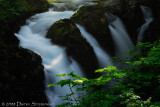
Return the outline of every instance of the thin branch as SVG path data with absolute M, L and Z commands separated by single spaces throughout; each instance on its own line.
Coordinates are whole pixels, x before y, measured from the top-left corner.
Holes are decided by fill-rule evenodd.
M 70 89 L 75 100 L 78 106 L 78 102 L 76 98 L 70 85 L 69 83 L 69 85 Z

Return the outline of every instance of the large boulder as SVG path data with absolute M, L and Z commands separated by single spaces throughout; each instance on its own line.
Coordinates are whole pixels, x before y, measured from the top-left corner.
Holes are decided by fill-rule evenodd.
M 106 50 L 106 51 L 112 55 L 114 54 L 114 46 L 111 34 L 110 33 L 108 26 L 108 22 L 106 18 L 105 17 L 105 10 L 102 6 L 98 5 L 95 5 L 91 6 L 84 6 L 79 9 L 71 18 L 71 20 L 72 20 L 76 23 L 78 23 L 84 26 L 88 32 L 92 34 L 94 38 L 98 41 L 102 48 Z
M 47 100 L 44 91 L 45 90 L 44 83 L 44 73 L 42 64 L 42 60 L 39 55 L 38 55 L 33 52 L 26 49 L 21 48 L 16 46 L 10 46 L 5 44 L 2 38 L 0 38 L 0 60 L 1 58 L 0 65 L 0 91 L 1 95 L 0 99 L 1 103 L 4 102 L 17 102 L 17 101 L 21 102 L 32 103 L 33 101 L 37 102 L 41 103 L 39 102 L 47 103 Z
M 93 74 L 94 70 L 96 70 L 98 66 L 97 60 L 95 55 L 93 51 L 93 49 L 82 36 L 79 30 L 75 24 L 69 19 L 62 19 L 64 20 L 60 20 L 54 23 L 49 30 L 47 36 L 45 37 L 51 38 L 51 42 L 52 40 L 53 44 L 56 44 L 65 47 L 66 47 L 67 54 L 77 61 L 83 68 L 88 76 L 90 78 L 94 76 Z

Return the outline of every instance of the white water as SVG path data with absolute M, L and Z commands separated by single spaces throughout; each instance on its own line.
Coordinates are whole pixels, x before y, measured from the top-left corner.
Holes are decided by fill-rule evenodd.
M 107 65 L 111 65 L 110 61 L 108 60 L 110 60 L 110 56 L 102 49 L 94 37 L 85 30 L 84 27 L 80 26 L 82 25 L 76 24 L 78 28 L 79 28 L 82 35 L 90 44 L 92 46 L 95 53 L 97 57 L 100 67 L 106 67 Z
M 73 71 L 75 71 L 75 73 L 83 77 L 85 77 L 84 76 L 79 66 L 73 59 L 68 57 L 66 54 L 65 49 L 56 45 L 52 44 L 49 39 L 45 38 L 47 31 L 54 22 L 60 19 L 67 18 L 71 17 L 74 13 L 73 11 L 55 12 L 50 10 L 50 11 L 33 16 L 28 20 L 27 21 L 27 25 L 22 26 L 18 34 L 15 34 L 16 36 L 20 41 L 20 46 L 24 48 L 26 48 L 32 50 L 37 53 L 42 57 L 42 61 L 45 69 L 45 82 L 46 86 L 50 84 L 58 82 L 60 79 L 64 79 L 62 78 L 56 77 L 57 74 L 67 73 L 67 74 Z M 62 102 L 62 100 L 57 96 L 62 96 L 68 93 L 68 94 L 72 92 L 69 89 L 69 87 L 63 87 L 57 86 L 55 87 L 46 88 L 45 92 L 50 104 L 52 103 L 52 106 L 63 103 Z
M 57 4 L 56 2 L 52 2 L 51 5 L 55 8 L 53 9 L 58 11 L 67 10 L 73 10 L 74 8 L 74 10 L 79 8 L 84 5 L 94 5 L 97 3 L 95 2 L 90 2 L 92 1 L 88 2 L 90 1 L 80 0 L 57 0 Z
M 140 28 L 140 33 L 139 31 L 137 42 L 142 42 L 143 40 L 144 33 L 149 26 L 149 25 L 153 20 L 152 12 L 150 8 L 145 6 L 140 6 L 144 17 L 145 22 Z
M 105 15 L 109 22 L 109 28 L 114 42 L 116 50 L 116 56 L 119 56 L 124 58 L 129 55 L 126 53 L 129 52 L 127 51 L 133 47 L 133 44 L 126 30 L 124 25 L 120 19 L 118 17 L 111 14 L 105 14 Z

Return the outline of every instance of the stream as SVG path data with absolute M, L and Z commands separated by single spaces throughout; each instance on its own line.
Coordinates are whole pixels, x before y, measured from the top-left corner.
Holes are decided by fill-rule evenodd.
M 66 54 L 66 52 L 65 47 L 62 47 L 55 44 L 51 43 L 51 40 L 45 37 L 49 28 L 53 25 L 52 24 L 61 19 L 68 18 L 69 18 L 77 11 L 71 11 L 63 5 L 61 4 L 63 7 L 62 11 L 56 11 L 56 9 L 60 8 L 58 5 L 55 10 L 53 9 L 49 9 L 49 11 L 42 13 L 37 14 L 31 17 L 26 21 L 26 25 L 22 26 L 21 27 L 19 32 L 14 34 L 20 41 L 20 46 L 24 48 L 26 48 L 35 52 L 40 55 L 42 59 L 42 63 L 44 67 L 45 75 L 45 88 L 46 86 L 45 92 L 49 102 L 54 107 L 54 106 L 62 103 L 62 99 L 57 96 L 63 96 L 71 93 L 69 87 L 65 86 L 61 88 L 60 86 L 52 87 L 47 88 L 47 85 L 56 83 L 56 82 L 66 78 L 58 77 L 55 75 L 65 73 L 67 74 L 73 71 L 76 75 L 77 74 L 82 77 L 85 77 L 84 73 L 77 62 Z M 115 16 L 111 16 L 114 18 L 110 21 L 109 28 L 110 30 L 116 46 L 116 52 L 118 56 L 124 56 L 123 53 L 124 52 L 133 47 L 133 44 L 129 37 L 129 36 L 123 24 L 119 18 Z M 79 28 L 82 35 L 93 48 L 99 62 L 100 67 L 104 67 L 111 64 L 109 60 L 110 56 L 104 51 L 96 40 L 92 35 L 87 32 L 83 26 L 76 24 L 78 28 Z M 80 3 L 78 6 L 79 7 L 85 4 Z M 87 5 L 91 5 L 93 3 L 87 3 Z M 79 93 L 76 93 L 75 96 L 78 96 Z M 58 4 L 53 3 L 53 5 L 57 5 Z

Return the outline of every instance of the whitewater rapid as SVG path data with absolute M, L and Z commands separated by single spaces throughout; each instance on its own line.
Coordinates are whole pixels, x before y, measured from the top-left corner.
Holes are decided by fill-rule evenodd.
M 19 32 L 14 35 L 20 40 L 20 45 L 21 47 L 29 49 L 35 52 L 40 55 L 42 59 L 42 63 L 44 67 L 45 73 L 45 88 L 46 86 L 45 92 L 49 102 L 54 107 L 54 106 L 62 103 L 62 99 L 57 96 L 63 96 L 71 93 L 69 87 L 65 86 L 61 88 L 60 86 L 52 87 L 47 88 L 47 85 L 55 83 L 66 78 L 62 78 L 56 77 L 57 74 L 61 74 L 65 73 L 67 74 L 73 71 L 76 75 L 77 74 L 82 77 L 85 77 L 78 63 L 71 57 L 67 56 L 65 49 L 65 47 L 61 47 L 57 45 L 51 43 L 51 40 L 45 37 L 49 28 L 53 25 L 52 24 L 61 19 L 68 18 L 69 18 L 76 12 L 72 11 L 52 11 L 55 9 L 51 9 L 48 11 L 43 13 L 37 14 L 33 16 L 28 19 L 26 25 L 22 26 Z M 120 19 L 117 16 L 111 15 L 106 14 L 106 17 L 109 21 L 109 27 L 116 49 L 116 55 L 119 56 L 123 57 L 128 56 L 123 52 L 126 52 L 133 47 L 133 44 L 126 30 L 124 25 Z M 106 67 L 107 65 L 111 65 L 109 61 L 110 60 L 110 56 L 101 48 L 99 44 L 93 36 L 87 32 L 83 26 L 76 24 L 80 31 L 82 35 L 90 44 L 93 48 L 99 62 L 101 68 L 102 67 Z M 75 96 L 78 96 L 78 93 L 76 93 Z
M 55 104 L 51 106 L 54 106 L 62 103 L 62 99 L 61 99 L 57 96 L 64 96 L 65 94 L 69 94 L 71 93 L 69 87 L 64 86 L 62 88 L 59 86 L 47 88 L 47 85 L 55 83 L 64 78 L 62 78 L 56 77 L 57 74 L 61 74 L 65 73 L 67 74 L 73 71 L 74 71 L 74 73 L 79 75 L 82 77 L 84 77 L 84 75 L 82 71 L 77 62 L 70 57 L 67 56 L 66 52 L 64 47 L 61 47 L 51 43 L 51 40 L 46 38 L 45 37 L 48 30 L 51 26 L 52 24 L 58 20 L 66 18 L 70 18 L 74 13 L 73 11 L 68 11 L 58 12 L 52 11 L 50 8 L 50 11 L 38 14 L 37 14 L 33 16 L 27 20 L 27 24 L 21 27 L 19 32 L 15 34 L 16 36 L 20 41 L 20 45 L 21 47 L 29 49 L 35 52 L 41 56 L 42 60 L 42 64 L 44 65 L 45 73 L 45 88 L 46 86 L 45 92 L 47 97 L 50 104 Z

